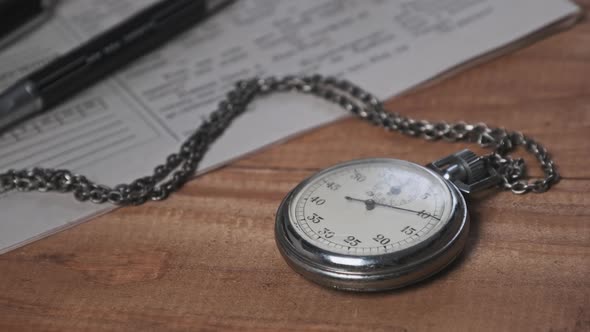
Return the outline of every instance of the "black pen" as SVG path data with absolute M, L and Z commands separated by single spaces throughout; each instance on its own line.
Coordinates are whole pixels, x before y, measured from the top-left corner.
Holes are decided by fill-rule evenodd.
M 32 116 L 42 112 L 62 102 L 69 97 L 91 85 L 110 73 L 162 44 L 173 36 L 210 16 L 234 0 L 162 0 L 142 10 L 128 19 L 51 62 L 42 68 L 23 78 L 3 92 L 0 96 L 0 132 Z

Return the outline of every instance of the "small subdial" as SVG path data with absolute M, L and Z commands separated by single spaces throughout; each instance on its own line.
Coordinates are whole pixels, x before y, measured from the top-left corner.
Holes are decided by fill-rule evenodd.
M 388 176 L 375 184 L 370 191 L 366 192 L 368 196 L 378 202 L 391 205 L 400 206 L 413 202 L 419 196 L 419 183 L 413 182 L 411 176 L 399 181 L 398 177 Z

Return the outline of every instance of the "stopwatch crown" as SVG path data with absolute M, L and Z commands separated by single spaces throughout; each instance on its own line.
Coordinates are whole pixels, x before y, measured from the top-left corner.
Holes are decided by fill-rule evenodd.
M 469 150 L 465 149 L 454 154 L 454 155 L 460 163 L 460 167 L 464 168 L 464 175 L 462 180 L 467 184 L 475 183 L 484 178 L 488 176 L 487 173 L 484 160 L 473 152 Z
M 434 162 L 427 166 L 434 170 L 456 185 L 459 189 L 465 193 L 470 193 L 490 187 L 499 183 L 501 179 L 495 170 L 487 166 L 485 159 L 477 155 L 472 151 L 465 149 Z

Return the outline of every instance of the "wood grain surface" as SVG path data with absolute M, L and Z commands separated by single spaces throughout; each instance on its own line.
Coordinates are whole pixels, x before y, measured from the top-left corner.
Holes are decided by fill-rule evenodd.
M 479 196 L 471 201 L 472 227 L 465 253 L 439 276 L 406 289 L 378 294 L 358 294 L 328 290 L 303 279 L 286 265 L 275 246 L 273 230 L 276 209 L 284 195 L 306 176 L 333 163 L 361 157 L 388 156 L 424 163 L 463 148 L 467 144 L 432 143 L 380 130 L 355 119 L 341 121 L 255 154 L 194 180 L 167 201 L 121 209 L 63 232 L 0 256 L 0 331 L 193 331 L 237 330 L 242 331 L 560 331 L 590 331 L 590 51 L 590 23 L 586 20 L 571 30 L 558 34 L 517 52 L 465 72 L 429 88 L 387 102 L 388 108 L 420 119 L 479 122 L 520 130 L 544 143 L 552 153 L 564 178 L 547 194 L 516 196 L 504 191 Z M 533 166 L 530 174 L 539 176 L 540 170 Z M 588 10 L 590 0 L 579 1 Z

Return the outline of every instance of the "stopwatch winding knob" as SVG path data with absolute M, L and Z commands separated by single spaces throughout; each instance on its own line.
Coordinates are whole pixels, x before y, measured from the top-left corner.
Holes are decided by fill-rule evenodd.
M 487 173 L 484 160 L 471 151 L 469 150 L 463 150 L 454 154 L 454 155 L 460 163 L 460 165 L 463 169 L 465 173 L 465 178 L 464 180 L 467 184 L 474 183 L 486 177 L 487 177 Z

